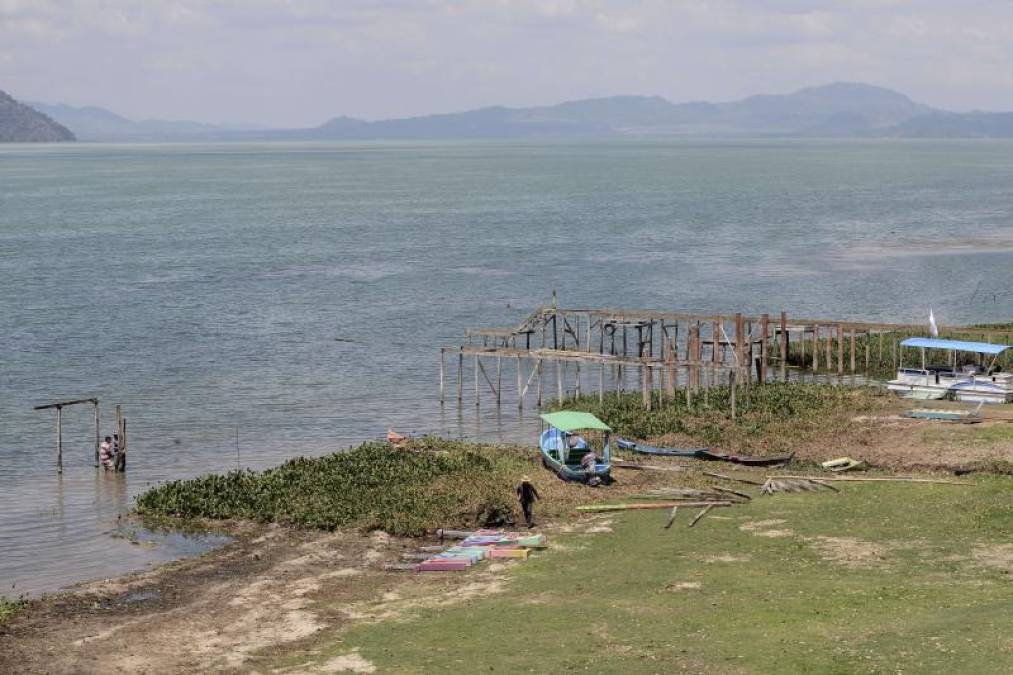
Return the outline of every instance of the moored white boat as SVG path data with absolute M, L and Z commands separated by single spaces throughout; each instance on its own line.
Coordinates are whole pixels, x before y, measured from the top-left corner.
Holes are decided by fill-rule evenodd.
M 928 400 L 950 397 L 960 401 L 992 403 L 1013 403 L 1013 375 L 996 371 L 995 360 L 1008 346 L 995 344 L 924 338 L 910 338 L 902 341 L 901 346 L 920 348 L 922 353 L 922 368 L 903 368 L 903 358 L 896 378 L 887 382 L 887 388 L 909 398 Z M 966 366 L 959 370 L 955 367 L 956 359 L 951 357 L 952 367 L 926 366 L 925 352 L 928 349 L 969 352 L 992 356 L 992 362 L 986 367 Z

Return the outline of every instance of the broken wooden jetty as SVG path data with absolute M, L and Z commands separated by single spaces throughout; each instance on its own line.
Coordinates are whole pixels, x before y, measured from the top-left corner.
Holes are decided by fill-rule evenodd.
M 674 397 L 680 388 L 688 399 L 715 386 L 730 386 L 735 417 L 735 387 L 776 380 L 804 381 L 806 377 L 852 384 L 870 379 L 873 351 L 878 364 L 888 358 L 897 366 L 900 340 L 906 335 L 926 331 L 926 326 L 790 317 L 784 310 L 777 313 L 716 315 L 648 310 L 563 308 L 552 304 L 537 309 L 515 327 L 502 329 L 468 329 L 460 346 L 440 348 L 439 402 L 447 401 L 448 370 L 456 380 L 456 402 L 463 403 L 467 368 L 471 366 L 475 405 L 479 405 L 486 385 L 497 406 L 504 400 L 504 363 L 511 364 L 516 378 L 516 403 L 521 409 L 530 395 L 541 408 L 547 384 L 555 383 L 555 397 L 561 401 L 596 390 L 601 401 L 606 391 L 626 391 L 636 386 L 642 393 L 644 406 L 649 410 L 656 396 Z M 941 326 L 946 333 L 977 335 L 984 341 L 996 336 L 1009 337 L 1011 330 Z M 793 365 L 789 363 L 790 349 L 797 350 Z

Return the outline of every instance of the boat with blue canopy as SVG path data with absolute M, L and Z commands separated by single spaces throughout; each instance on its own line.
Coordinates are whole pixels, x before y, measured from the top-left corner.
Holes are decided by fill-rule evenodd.
M 888 389 L 899 393 L 904 397 L 924 400 L 950 398 L 961 401 L 983 403 L 1013 403 L 1013 374 L 1002 372 L 997 363 L 998 357 L 1010 346 L 999 344 L 917 337 L 903 340 L 897 377 L 886 384 Z M 915 348 L 920 350 L 921 360 L 920 367 L 904 367 L 904 348 Z M 943 350 L 948 352 L 947 365 L 930 364 L 927 356 L 928 350 Z M 957 365 L 957 352 L 979 354 L 978 364 Z
M 606 424 L 590 413 L 575 411 L 561 411 L 539 415 L 544 425 L 540 437 L 540 448 L 543 465 L 557 474 L 561 479 L 588 483 L 594 485 L 611 482 L 611 459 L 610 442 L 611 430 Z

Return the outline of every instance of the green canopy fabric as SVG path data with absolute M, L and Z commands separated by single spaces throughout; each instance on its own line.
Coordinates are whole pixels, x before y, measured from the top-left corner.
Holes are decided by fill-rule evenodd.
M 567 432 L 576 430 L 593 429 L 611 431 L 609 427 L 595 416 L 587 412 L 569 411 L 560 411 L 540 415 L 540 418 L 556 429 Z

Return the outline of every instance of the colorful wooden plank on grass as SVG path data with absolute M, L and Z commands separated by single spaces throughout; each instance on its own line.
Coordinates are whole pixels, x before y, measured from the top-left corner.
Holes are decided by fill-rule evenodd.
M 445 559 L 443 560 L 426 560 L 415 566 L 415 572 L 457 572 L 468 569 L 471 565 L 468 560 L 451 560 Z
M 491 551 L 491 557 L 495 559 L 527 559 L 530 553 L 530 549 L 520 548 L 496 548 Z

